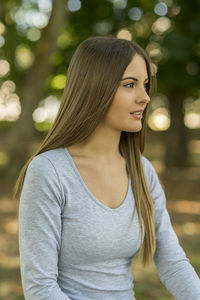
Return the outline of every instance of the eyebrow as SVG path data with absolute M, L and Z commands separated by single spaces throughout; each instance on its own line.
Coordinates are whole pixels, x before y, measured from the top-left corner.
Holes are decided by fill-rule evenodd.
M 138 79 L 134 77 L 129 76 L 129 77 L 122 78 L 121 81 L 128 79 L 131 79 L 135 81 L 138 81 Z M 144 81 L 144 82 L 150 79 L 148 78 L 147 77 Z

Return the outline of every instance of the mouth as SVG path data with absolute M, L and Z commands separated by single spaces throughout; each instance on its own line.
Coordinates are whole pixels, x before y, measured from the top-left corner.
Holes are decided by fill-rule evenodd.
M 135 111 L 130 113 L 134 118 L 138 119 L 142 119 L 143 117 L 143 111 L 141 110 L 139 111 Z

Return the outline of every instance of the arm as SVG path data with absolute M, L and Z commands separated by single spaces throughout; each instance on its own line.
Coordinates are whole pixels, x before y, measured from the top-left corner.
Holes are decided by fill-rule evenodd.
M 162 188 L 155 170 L 148 160 L 146 162 L 148 165 L 148 177 L 147 181 L 149 181 L 150 192 L 154 203 L 155 211 L 156 240 L 156 249 L 154 259 L 160 278 L 162 282 L 174 297 L 178 300 L 200 300 L 200 281 L 196 273 L 191 265 L 179 243 L 176 235 L 171 224 L 169 216 L 166 207 L 166 200 L 164 192 Z
M 64 199 L 57 174 L 52 164 L 46 157 L 39 155 L 34 158 L 29 165 L 26 175 L 20 200 L 19 213 L 19 240 L 20 262 L 22 282 L 25 298 L 27 300 L 71 300 L 61 290 L 57 282 L 58 270 L 58 258 L 61 242 L 61 211 Z

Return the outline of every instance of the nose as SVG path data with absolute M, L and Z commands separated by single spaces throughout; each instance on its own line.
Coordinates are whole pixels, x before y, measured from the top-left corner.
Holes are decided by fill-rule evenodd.
M 136 102 L 139 103 L 144 104 L 148 104 L 150 101 L 150 97 L 145 89 L 143 88 L 138 94 L 137 99 L 136 97 Z

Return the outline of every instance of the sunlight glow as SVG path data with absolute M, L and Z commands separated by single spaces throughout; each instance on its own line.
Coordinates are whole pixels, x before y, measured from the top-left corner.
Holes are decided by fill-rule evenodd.
M 157 109 L 153 111 L 149 117 L 148 122 L 149 127 L 153 130 L 158 131 L 163 131 L 167 130 L 170 126 L 170 119 L 168 111 L 166 108 L 157 108 Z
M 21 106 L 18 95 L 15 92 L 15 83 L 9 80 L 6 80 L 2 85 L 0 89 L 0 120 L 15 121 L 17 120 L 21 112 Z
M 142 17 L 143 12 L 141 8 L 137 7 L 131 7 L 133 8 L 129 9 L 128 14 L 129 18 L 134 21 L 137 21 L 141 19 Z
M 16 84 L 12 81 L 10 80 L 8 80 L 4 82 L 1 87 L 1 91 L 5 94 L 7 94 L 7 95 L 12 93 L 14 92 L 16 88 Z
M 4 24 L 1 22 L 0 23 L 0 35 L 4 33 L 5 32 L 5 28 L 6 28 Z
M 164 2 L 159 2 L 161 3 L 157 3 L 154 8 L 154 12 L 158 15 L 160 16 L 164 16 L 166 15 L 168 11 L 168 7 L 167 6 Z
M 121 29 L 117 34 L 117 38 L 125 39 L 130 40 L 132 39 L 132 36 L 130 32 L 126 29 Z
M 121 9 L 121 10 L 126 8 L 127 4 L 127 0 L 107 0 L 112 3 L 113 3 L 114 8 L 117 9 Z
M 6 75 L 7 75 L 7 74 L 10 70 L 10 66 L 8 62 L 9 61 L 4 60 L 0 60 L 0 77 L 2 77 Z
M 34 9 L 29 9 L 31 10 L 26 11 L 24 16 L 27 24 L 31 27 L 34 26 L 41 29 L 45 27 L 48 23 L 48 20 L 49 18 L 46 13 L 40 12 Z
M 33 8 L 33 3 L 32 4 L 30 0 L 23 0 L 22 5 L 18 6 L 16 6 L 10 9 L 9 16 L 16 24 L 17 30 L 18 30 L 24 35 L 26 35 L 28 30 L 33 27 L 35 27 L 41 29 L 45 27 L 48 23 L 49 20 L 52 7 L 52 1 L 50 0 L 36 0 L 33 2 L 38 2 L 37 4 L 39 9 Z
M 79 0 L 69 0 L 67 4 L 67 5 L 69 11 L 74 12 L 80 10 L 81 6 L 81 1 Z
M 34 121 L 39 123 L 40 122 L 44 122 L 47 118 L 47 114 L 46 110 L 42 107 L 38 107 L 38 108 L 34 110 L 33 115 L 33 119 Z
M 40 39 L 41 35 L 41 31 L 38 29 L 33 27 L 31 28 L 27 31 L 27 38 L 31 41 L 36 41 Z
M 5 42 L 5 38 L 1 35 L 0 36 L 0 48 L 4 46 Z
M 34 60 L 34 55 L 30 49 L 28 45 L 24 44 L 21 44 L 16 48 L 15 55 L 16 62 L 19 68 L 24 70 L 25 69 L 29 68 L 32 64 Z
M 37 0 L 37 3 L 40 11 L 46 13 L 50 13 L 52 9 L 52 1 L 50 0 Z
M 199 113 L 191 112 L 190 113 L 186 113 L 184 119 L 185 126 L 191 129 L 195 129 L 200 128 L 200 115 Z
M 55 89 L 63 89 L 65 87 L 66 79 L 66 75 L 60 74 L 58 75 L 57 75 L 54 77 L 53 78 L 51 82 L 51 87 Z
M 169 18 L 167 17 L 161 17 L 159 18 L 153 23 L 152 28 L 153 33 L 155 33 L 157 35 L 163 34 L 165 32 L 170 29 L 171 25 L 171 22 Z
M 33 115 L 33 120 L 38 123 L 40 123 L 46 121 L 52 122 L 54 121 L 56 117 L 60 106 L 60 102 L 57 98 L 53 96 L 50 96 L 40 102 L 39 107 L 34 110 Z
M 113 2 L 114 8 L 121 9 L 125 9 L 127 5 L 127 0 L 113 0 L 115 1 L 111 1 Z
M 185 126 L 191 129 L 196 129 L 200 128 L 200 98 L 199 98 L 195 100 L 191 97 L 189 97 L 184 100 L 183 105 L 185 113 L 184 120 Z

